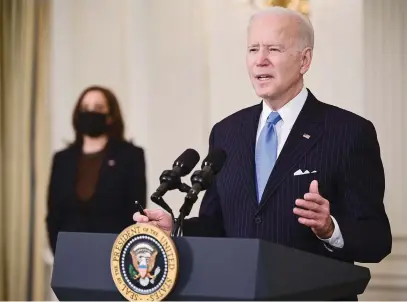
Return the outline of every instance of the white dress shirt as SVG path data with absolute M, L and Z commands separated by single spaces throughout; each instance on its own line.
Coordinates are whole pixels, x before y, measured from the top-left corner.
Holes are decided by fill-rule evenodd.
M 278 140 L 278 144 L 277 157 L 278 157 L 296 120 L 307 98 L 308 94 L 307 90 L 304 86 L 300 93 L 285 105 L 277 111 L 282 119 L 275 125 Z M 344 244 L 343 238 L 339 227 L 337 222 L 333 216 L 331 216 L 334 224 L 334 231 L 332 235 L 329 239 L 324 239 L 318 238 L 336 248 L 342 248 Z M 262 112 L 260 118 L 257 132 L 256 143 L 259 137 L 261 131 L 266 122 L 269 115 L 273 111 L 263 100 L 262 105 Z M 325 245 L 328 250 L 332 251 L 329 247 Z

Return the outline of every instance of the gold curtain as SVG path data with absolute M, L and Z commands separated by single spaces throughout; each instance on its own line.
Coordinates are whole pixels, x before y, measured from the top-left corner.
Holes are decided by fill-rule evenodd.
M 49 143 L 47 102 L 48 96 L 48 64 L 50 0 L 0 0 L 0 151 L 0 293 L 0 300 L 43 300 L 45 287 L 44 280 L 44 265 L 43 254 L 46 246 L 44 218 L 45 208 L 45 193 L 49 167 Z

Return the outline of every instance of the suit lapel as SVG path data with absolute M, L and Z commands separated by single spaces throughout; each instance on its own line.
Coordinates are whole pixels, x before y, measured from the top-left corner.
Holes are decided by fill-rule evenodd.
M 273 170 L 270 176 L 261 200 L 258 212 L 266 202 L 270 200 L 272 195 L 287 175 L 290 170 L 310 149 L 321 137 L 323 132 L 323 125 L 324 117 L 318 102 L 309 90 L 309 95 L 304 105 L 304 106 L 292 128 L 284 146 L 277 160 Z
M 81 150 L 79 146 L 76 145 L 72 145 L 68 150 L 67 155 L 64 159 L 64 167 L 65 165 L 64 172 L 64 185 L 67 190 L 66 192 L 69 192 L 69 199 L 74 200 L 76 197 L 76 189 L 77 171 L 78 165 L 77 165 Z
M 250 197 L 250 202 L 256 209 L 258 205 L 257 200 L 256 186 L 255 155 L 255 149 L 256 139 L 258 124 L 262 108 L 261 102 L 260 104 L 253 106 L 249 112 L 247 118 L 243 120 L 242 124 L 240 126 L 240 132 L 237 141 L 240 141 L 240 137 L 242 144 L 238 147 L 240 151 L 239 154 L 240 157 L 238 162 L 242 165 L 239 170 L 242 179 L 248 194 Z

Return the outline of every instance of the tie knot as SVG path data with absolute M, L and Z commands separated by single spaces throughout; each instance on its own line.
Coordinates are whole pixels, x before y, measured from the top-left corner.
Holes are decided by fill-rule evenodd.
M 267 119 L 267 123 L 270 123 L 274 125 L 279 121 L 281 120 L 281 117 L 278 112 L 271 112 Z

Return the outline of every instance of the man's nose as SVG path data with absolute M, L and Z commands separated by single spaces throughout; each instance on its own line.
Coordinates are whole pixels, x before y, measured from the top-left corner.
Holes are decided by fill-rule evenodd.
M 267 52 L 263 50 L 260 50 L 257 54 L 256 61 L 256 65 L 260 66 L 264 66 L 269 64 L 270 62 L 269 63 Z

